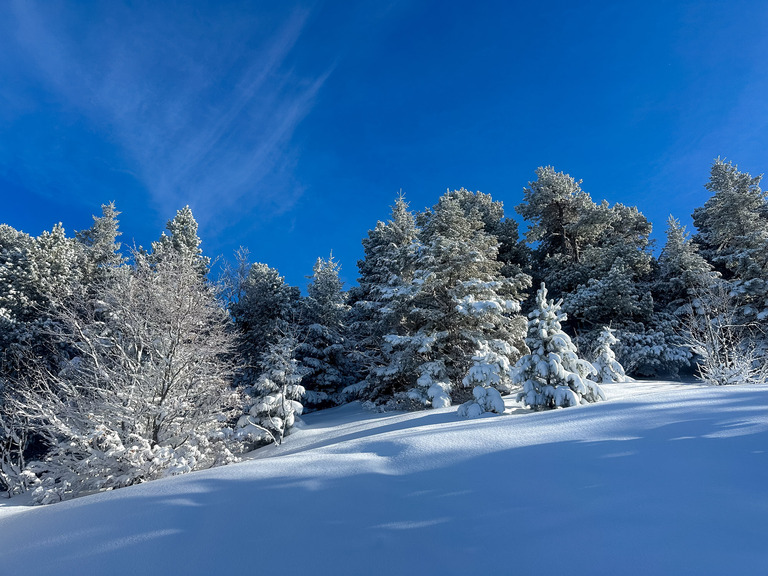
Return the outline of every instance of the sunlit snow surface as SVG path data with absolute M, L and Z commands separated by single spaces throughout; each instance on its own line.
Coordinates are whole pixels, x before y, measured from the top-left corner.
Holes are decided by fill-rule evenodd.
M 768 574 L 768 386 L 714 388 L 690 384 L 636 382 L 604 385 L 609 401 L 590 406 L 531 414 L 507 398 L 508 415 L 458 421 L 454 408 L 406 414 L 372 414 L 355 404 L 307 416 L 304 426 L 279 447 L 267 447 L 243 463 L 43 507 L 21 508 L 17 499 L 0 508 L 0 574 L 329 574 L 463 574 L 614 574 Z

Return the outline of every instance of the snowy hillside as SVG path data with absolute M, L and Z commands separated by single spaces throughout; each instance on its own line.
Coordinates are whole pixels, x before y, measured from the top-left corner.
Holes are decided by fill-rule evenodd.
M 507 399 L 508 415 L 458 421 L 455 407 L 407 414 L 371 414 L 355 404 L 311 415 L 282 447 L 271 446 L 256 452 L 251 461 L 43 507 L 25 508 L 13 499 L 0 508 L 0 574 L 464 574 L 767 574 L 768 565 L 768 386 L 714 387 L 659 382 L 605 385 L 608 403 L 532 414 Z

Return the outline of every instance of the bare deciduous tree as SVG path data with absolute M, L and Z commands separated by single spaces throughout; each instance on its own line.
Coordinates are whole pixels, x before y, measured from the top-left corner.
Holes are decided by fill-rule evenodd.
M 745 322 L 738 308 L 738 301 L 725 282 L 719 281 L 706 288 L 698 288 L 688 320 L 687 331 L 684 336 L 692 352 L 698 357 L 697 376 L 706 383 L 717 385 L 748 383 L 762 383 L 768 379 L 768 364 L 759 348 L 759 344 L 762 327 L 756 322 Z
M 128 485 L 163 476 L 217 465 L 235 459 L 226 441 L 232 436 L 226 424 L 240 402 L 230 383 L 230 367 L 227 357 L 233 348 L 233 339 L 226 314 L 207 280 L 183 258 L 168 255 L 161 261 L 150 264 L 144 255 L 135 252 L 133 269 L 98 290 L 95 298 L 84 293 L 70 299 L 58 310 L 56 342 L 72 350 L 68 364 L 56 373 L 45 367 L 28 372 L 14 401 L 16 413 L 33 421 L 35 431 L 52 446 L 44 460 L 28 464 L 28 468 L 42 480 L 32 495 L 42 504 L 86 492 Z

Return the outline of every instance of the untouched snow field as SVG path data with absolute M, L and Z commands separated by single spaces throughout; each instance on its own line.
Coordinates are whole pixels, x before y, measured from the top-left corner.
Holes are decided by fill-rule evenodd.
M 717 388 L 661 381 L 604 385 L 609 401 L 583 407 L 532 414 L 506 398 L 509 415 L 458 421 L 456 407 L 415 413 L 372 414 L 355 404 L 306 416 L 304 425 L 282 445 L 259 450 L 243 463 L 41 507 L 27 508 L 18 497 L 0 506 L 0 575 L 166 574 L 310 574 L 314 575 L 431 574 L 487 575 L 492 574 L 669 574 L 768 575 L 768 385 Z

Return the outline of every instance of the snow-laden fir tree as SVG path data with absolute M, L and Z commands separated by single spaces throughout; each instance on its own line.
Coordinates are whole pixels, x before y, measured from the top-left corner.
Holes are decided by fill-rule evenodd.
M 87 284 L 94 284 L 107 281 L 127 262 L 120 252 L 121 243 L 117 240 L 121 234 L 117 218 L 121 213 L 116 210 L 114 202 L 101 206 L 103 215 L 99 217 L 93 216 L 94 223 L 90 228 L 76 233 L 76 238 L 85 248 L 83 278 L 83 282 Z
M 693 212 L 694 224 L 698 231 L 693 240 L 700 248 L 700 252 L 729 285 L 729 289 L 736 295 L 741 322 L 764 322 L 768 317 L 768 219 L 768 194 L 760 188 L 761 175 L 753 178 L 750 174 L 738 171 L 737 165 L 718 159 L 713 164 L 709 181 L 705 186 L 712 195 L 703 206 Z
M 397 197 L 391 213 L 391 218 L 386 223 L 379 221 L 362 242 L 365 258 L 357 262 L 359 270 L 358 286 L 350 289 L 350 300 L 351 308 L 349 318 L 350 355 L 354 368 L 354 382 L 344 390 L 345 397 L 362 398 L 376 402 L 385 398 L 390 398 L 398 391 L 408 387 L 402 380 L 408 370 L 400 364 L 400 359 L 407 363 L 407 358 L 394 358 L 399 354 L 383 339 L 387 334 L 397 336 L 405 335 L 409 328 L 407 323 L 414 287 L 412 283 L 418 249 L 417 230 L 415 218 L 402 194 Z
M 299 289 L 288 285 L 278 271 L 262 263 L 249 264 L 246 251 L 241 251 L 238 256 L 238 270 L 230 280 L 233 285 L 231 289 L 229 309 L 238 333 L 238 372 L 237 383 L 243 385 L 253 385 L 265 370 L 264 361 L 270 346 L 277 343 L 284 334 L 289 333 L 294 322 L 300 295 Z
M 594 359 L 592 365 L 595 370 L 595 378 L 597 382 L 602 383 L 624 382 L 628 380 L 624 370 L 621 364 L 617 361 L 613 348 L 619 341 L 614 334 L 614 330 L 609 327 L 604 326 L 597 340 L 597 344 L 593 354 Z
M 528 277 L 523 275 L 510 279 L 500 273 L 503 264 L 497 258 L 499 241 L 487 232 L 478 210 L 464 211 L 459 194 L 447 192 L 434 207 L 420 215 L 420 245 L 413 281 L 411 307 L 405 320 L 405 331 L 384 337 L 390 349 L 390 364 L 382 369 L 399 376 L 413 387 L 407 392 L 410 399 L 425 406 L 444 407 L 459 399 L 464 400 L 470 392 L 460 385 L 474 363 L 473 358 L 484 345 L 514 362 L 524 350 L 524 320 L 519 316 L 521 291 L 527 285 Z
M 513 379 L 523 385 L 523 391 L 518 396 L 518 400 L 535 409 L 574 406 L 606 399 L 599 385 L 590 378 L 595 372 L 593 366 L 585 360 L 579 358 L 577 350 L 570 338 L 562 329 L 561 323 L 566 320 L 566 315 L 560 310 L 562 301 L 548 300 L 546 287 L 543 283 L 536 296 L 536 307 L 529 315 L 527 343 L 531 353 L 525 355 L 516 363 L 513 373 Z
M 254 385 L 245 389 L 250 399 L 244 415 L 240 417 L 237 426 L 237 436 L 254 444 L 269 442 L 281 444 L 284 437 L 289 434 L 296 421 L 296 417 L 302 414 L 303 408 L 301 401 L 305 390 L 301 383 L 307 371 L 296 358 L 297 341 L 294 336 L 287 334 L 271 344 L 262 363 L 264 370 Z
M 349 382 L 348 377 L 350 367 L 347 358 L 347 317 L 349 309 L 339 276 L 340 265 L 331 256 L 329 259 L 318 258 L 313 268 L 313 274 L 307 289 L 308 295 L 302 300 L 300 329 L 301 335 L 296 351 L 299 362 L 308 369 L 302 381 L 305 389 L 305 406 L 310 409 L 326 407 L 338 403 L 340 393 Z
M 512 351 L 507 343 L 499 341 L 491 343 L 482 341 L 472 359 L 473 363 L 462 383 L 465 388 L 472 388 L 473 397 L 458 408 L 458 417 L 474 417 L 486 412 L 504 413 L 505 406 L 499 390 L 502 390 L 507 393 L 512 391 L 512 367 L 509 361 Z M 503 346 L 502 350 L 493 350 L 492 345 Z
M 198 235 L 198 225 L 188 204 L 183 208 L 178 210 L 174 218 L 168 221 L 166 227 L 168 234 L 163 232 L 159 240 L 152 243 L 152 250 L 150 258 L 151 262 L 158 262 L 171 253 L 176 254 L 189 263 L 202 275 L 207 275 L 210 264 L 210 258 L 202 254 L 201 241 Z

